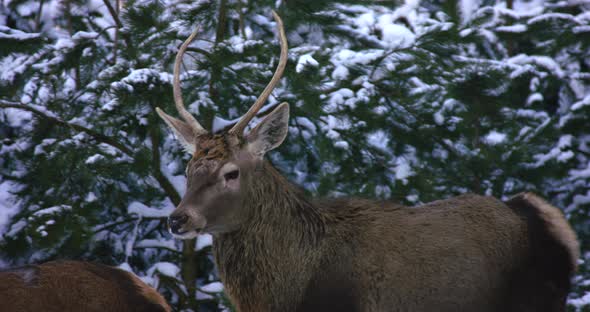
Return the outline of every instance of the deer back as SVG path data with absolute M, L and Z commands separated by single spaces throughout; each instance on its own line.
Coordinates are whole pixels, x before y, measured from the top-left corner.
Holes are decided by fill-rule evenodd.
M 0 310 L 10 312 L 22 312 L 45 311 L 49 312 L 86 311 L 102 312 L 107 311 L 120 312 L 127 311 L 168 312 L 170 308 L 163 297 L 155 290 L 130 273 L 119 269 L 93 263 L 73 261 L 58 261 L 37 265 L 31 265 L 0 271 L 0 278 Z

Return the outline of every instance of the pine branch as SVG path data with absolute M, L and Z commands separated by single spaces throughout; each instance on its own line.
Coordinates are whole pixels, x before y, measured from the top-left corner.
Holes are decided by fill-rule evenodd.
M 117 6 L 116 10 L 108 0 L 103 0 L 103 1 L 116 25 L 116 28 L 114 41 L 114 45 L 113 49 L 114 49 L 113 55 L 114 55 L 112 63 L 115 64 L 116 62 L 117 52 L 119 48 L 118 45 L 119 38 L 122 38 L 127 46 L 128 51 L 134 51 L 131 39 L 128 34 L 124 32 L 120 33 L 120 29 L 124 27 L 119 16 L 119 1 L 117 1 Z
M 199 310 L 196 300 L 196 282 L 198 274 L 197 273 L 197 257 L 195 249 L 196 239 L 192 239 L 188 240 L 183 240 L 181 264 L 181 275 L 184 283 L 187 289 L 188 294 L 187 302 L 190 307 L 196 312 Z
M 196 240 L 194 239 L 189 240 L 184 240 L 181 253 L 181 275 L 184 283 L 187 289 L 188 295 L 184 302 L 195 311 L 198 311 L 198 306 L 195 300 L 196 291 L 195 284 L 197 277 L 196 259 L 197 260 L 195 248 Z M 174 205 L 178 206 L 181 200 L 180 196 L 168 179 L 164 176 L 160 169 L 161 163 L 159 147 L 160 145 L 159 127 L 152 126 L 149 130 L 149 134 L 152 147 L 152 171 L 154 176 Z M 152 110 L 155 116 L 155 105 L 151 104 Z
M 40 20 L 42 13 L 42 9 L 44 4 L 44 0 L 41 0 L 39 4 L 39 6 L 36 17 L 35 18 L 35 30 L 36 32 L 40 32 Z
M 169 180 L 164 175 L 161 170 L 161 164 L 159 147 L 160 145 L 159 129 L 155 126 L 151 126 L 149 130 L 149 134 L 152 146 L 152 173 L 159 184 L 175 206 L 179 205 L 181 200 L 180 196 Z
M 133 151 L 115 139 L 83 126 L 67 122 L 55 117 L 49 115 L 39 110 L 29 106 L 15 102 L 8 101 L 0 99 L 0 108 L 14 108 L 29 111 L 46 120 L 61 126 L 69 128 L 77 131 L 86 133 L 99 142 L 105 143 L 118 149 L 127 155 L 133 158 Z M 152 174 L 160 186 L 164 191 L 167 197 L 177 206 L 180 202 L 180 196 L 172 184 L 161 171 L 160 166 L 159 139 L 156 132 L 150 129 L 150 134 L 152 142 L 153 169 Z
M 37 109 L 27 105 L 20 103 L 8 101 L 0 99 L 0 108 L 12 108 L 25 110 L 31 112 L 37 116 L 61 126 L 65 127 L 81 132 L 83 132 L 89 135 L 97 141 L 107 144 L 116 148 L 127 155 L 133 157 L 133 151 L 124 145 L 114 138 L 102 134 L 94 130 L 87 128 L 83 126 L 67 122 L 59 118 L 51 116 Z
M 107 8 L 111 16 L 115 22 L 118 28 L 124 27 L 120 20 L 116 11 L 113 7 L 109 0 L 103 0 L 103 2 Z
M 189 47 L 188 46 L 187 51 L 194 52 L 196 52 L 203 55 L 209 59 L 211 58 L 211 53 L 202 49 L 194 47 Z
M 112 64 L 116 64 L 117 60 L 117 55 L 119 38 L 119 34 L 120 26 L 116 25 L 119 26 L 115 28 L 114 42 L 113 47 L 113 57 Z M 118 19 L 119 14 L 119 10 L 120 0 L 117 0 L 116 3 L 116 11 L 115 13 Z M 108 0 L 104 0 L 104 1 L 108 3 Z
M 218 14 L 215 41 L 215 46 L 222 42 L 226 32 L 226 26 L 227 4 L 227 0 L 221 0 Z M 209 94 L 211 99 L 214 103 L 218 103 L 219 99 L 219 91 L 216 86 L 216 82 L 217 84 L 221 78 L 222 71 L 223 69 L 217 64 L 212 62 L 211 71 L 211 77 L 209 83 Z

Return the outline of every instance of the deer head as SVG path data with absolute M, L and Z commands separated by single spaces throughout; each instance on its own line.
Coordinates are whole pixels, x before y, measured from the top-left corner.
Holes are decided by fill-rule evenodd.
M 196 36 L 198 29 L 193 32 L 180 48 L 176 57 L 174 69 L 173 89 L 175 105 L 183 121 L 170 116 L 158 108 L 157 112 L 192 156 L 186 168 L 187 184 L 186 192 L 181 202 L 168 218 L 169 231 L 178 238 L 189 239 L 202 232 L 221 233 L 233 230 L 240 226 L 247 217 L 247 212 L 240 209 L 244 200 L 243 191 L 244 177 L 260 165 L 266 152 L 278 147 L 284 140 L 288 132 L 289 107 L 287 103 L 280 104 L 245 136 L 244 130 L 266 101 L 283 74 L 286 65 L 288 48 L 282 21 L 278 15 L 273 11 L 279 34 L 281 49 L 279 64 L 271 80 L 259 97 L 244 116 L 228 131 L 218 134 L 208 133 L 184 107 L 180 86 L 179 74 L 182 58 L 188 46 Z

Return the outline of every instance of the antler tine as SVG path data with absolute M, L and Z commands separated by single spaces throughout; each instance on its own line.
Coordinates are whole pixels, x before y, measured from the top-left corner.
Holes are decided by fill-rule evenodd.
M 279 34 L 281 50 L 279 63 L 275 72 L 271 80 L 256 101 L 247 112 L 229 132 L 230 133 L 241 135 L 248 124 L 258 112 L 262 106 L 266 101 L 281 78 L 285 69 L 288 57 L 288 45 L 282 20 L 278 14 L 273 10 L 272 13 L 275 20 L 276 21 Z
M 182 62 L 183 56 L 187 49 L 189 45 L 195 38 L 199 31 L 199 26 L 193 32 L 184 42 L 181 46 L 176 56 L 174 67 L 173 84 L 173 91 L 175 104 L 178 111 L 182 118 L 186 121 L 196 134 L 206 133 L 207 132 L 198 122 L 191 113 L 187 111 L 184 105 L 182 97 L 182 92 L 180 86 L 180 67 Z

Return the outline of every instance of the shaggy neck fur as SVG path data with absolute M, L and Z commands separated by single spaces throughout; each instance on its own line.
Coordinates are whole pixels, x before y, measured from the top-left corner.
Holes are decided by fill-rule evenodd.
M 319 246 L 325 234 L 325 217 L 305 198 L 303 191 L 292 185 L 273 168 L 267 161 L 243 177 L 248 188 L 243 195 L 244 201 L 242 209 L 249 214 L 247 221 L 236 231 L 215 236 L 214 253 L 221 277 L 226 289 L 239 311 L 276 311 L 299 305 L 307 284 L 311 278 L 310 269 L 318 266 L 321 255 Z

